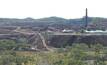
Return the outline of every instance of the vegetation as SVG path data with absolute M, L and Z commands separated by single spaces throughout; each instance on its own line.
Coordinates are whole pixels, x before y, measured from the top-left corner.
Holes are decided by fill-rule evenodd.
M 41 27 L 40 30 L 41 28 L 46 29 L 48 26 L 51 27 L 62 29 L 67 28 L 73 29 L 76 30 L 74 29 L 79 29 L 79 30 L 84 27 L 85 22 L 84 18 L 74 19 L 66 19 L 58 17 L 50 17 L 48 18 L 34 19 L 30 18 L 20 19 L 14 19 L 4 18 L 0 18 L 0 26 L 4 26 L 2 27 L 7 26 L 12 26 L 10 27 L 15 26 L 23 26 L 27 27 L 25 26 L 34 27 L 32 26 L 37 27 Z M 105 18 L 93 17 L 89 17 L 88 20 L 88 26 L 89 30 L 92 29 L 101 29 L 106 30 L 107 28 L 106 24 L 107 25 L 106 20 L 107 22 L 107 19 Z
M 0 49 L 1 51 L 4 50 L 2 51 L 7 50 L 24 50 L 28 48 L 30 46 L 28 44 L 24 43 L 16 43 L 15 41 L 11 40 L 0 40 Z
M 26 44 L 24 47 L 22 43 L 22 46 L 20 42 L 20 45 L 15 42 L 11 40 L 0 40 L 0 65 L 107 65 L 106 61 L 106 57 L 107 55 L 105 50 L 107 50 L 105 47 L 100 44 L 96 44 L 92 45 L 89 47 L 85 44 L 76 44 L 76 43 L 71 46 L 67 46 L 66 48 L 62 48 L 58 49 L 53 52 L 49 51 L 38 52 L 32 51 L 34 52 L 30 51 L 21 50 L 20 52 L 18 49 L 21 48 L 26 48 L 27 46 Z M 13 49 L 16 48 L 17 48 L 17 50 Z

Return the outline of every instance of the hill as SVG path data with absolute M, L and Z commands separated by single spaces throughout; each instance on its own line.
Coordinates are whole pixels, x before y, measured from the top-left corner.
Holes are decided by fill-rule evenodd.
M 73 19 L 66 19 L 58 17 L 49 17 L 47 18 L 34 19 L 30 18 L 20 19 L 10 18 L 12 19 L 8 18 L 0 18 L 0 26 L 24 26 L 35 27 L 39 27 L 37 26 L 42 27 L 48 27 L 51 26 L 49 27 L 62 28 L 60 29 L 66 28 L 75 29 L 79 29 L 83 27 L 84 27 L 85 23 L 85 20 L 83 16 L 83 18 Z M 93 17 L 89 17 L 88 20 L 88 28 L 91 29 L 107 29 L 107 18 Z

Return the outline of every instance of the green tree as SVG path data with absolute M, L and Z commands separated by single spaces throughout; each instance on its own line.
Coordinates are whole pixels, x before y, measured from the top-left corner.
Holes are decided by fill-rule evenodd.
M 103 55 L 104 57 L 104 50 L 103 52 L 104 48 L 103 50 L 104 47 L 100 44 L 95 44 L 94 46 L 93 44 L 93 49 L 95 53 L 95 56 L 94 65 L 105 65 L 104 59 Z
M 0 50 L 12 50 L 15 46 L 16 48 L 16 42 L 12 40 L 0 40 Z

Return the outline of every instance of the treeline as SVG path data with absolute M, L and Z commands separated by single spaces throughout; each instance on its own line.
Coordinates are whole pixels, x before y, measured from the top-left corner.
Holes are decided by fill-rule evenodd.
M 67 28 L 76 30 L 77 29 L 78 30 L 84 27 L 86 23 L 85 20 L 84 16 L 83 18 L 75 19 L 66 19 L 58 17 L 50 17 L 48 18 L 34 19 L 30 18 L 20 19 L 16 19 L 12 18 L 14 19 L 4 18 L 0 18 L 0 24 L 1 28 L 3 26 L 20 26 L 24 27 L 22 26 L 29 27 L 44 27 L 42 28 L 46 27 L 44 28 L 50 27 L 54 27 L 60 29 L 62 29 Z M 107 29 L 107 19 L 106 18 L 94 17 L 89 17 L 88 20 L 88 29 L 103 29 L 103 30 Z
M 16 49 L 16 51 L 21 50 L 26 50 L 30 48 L 30 45 L 26 43 L 17 43 L 17 42 L 13 40 L 9 40 L 3 39 L 5 40 L 0 40 L 0 51 L 11 50 L 15 51 Z

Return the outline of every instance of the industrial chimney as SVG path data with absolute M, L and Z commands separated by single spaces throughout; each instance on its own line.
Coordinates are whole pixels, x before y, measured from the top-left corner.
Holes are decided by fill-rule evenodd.
M 87 31 L 88 21 L 88 9 L 86 7 L 86 11 L 85 15 L 86 13 L 85 18 L 85 28 Z

